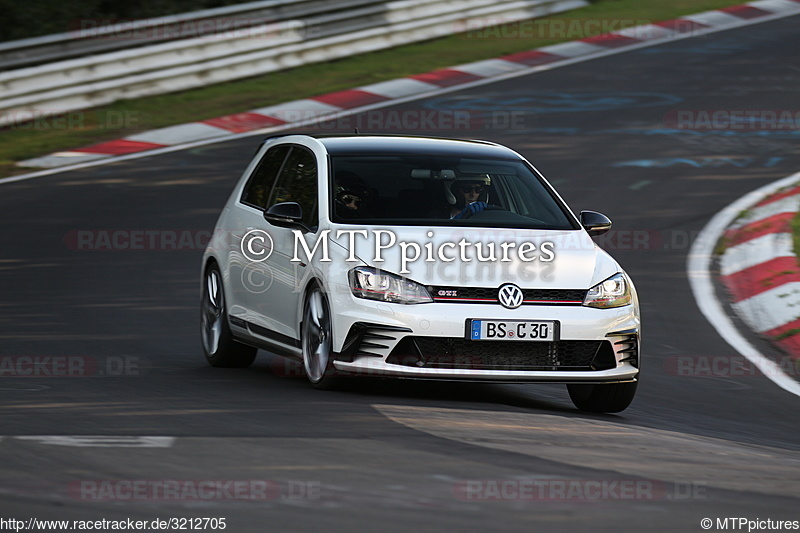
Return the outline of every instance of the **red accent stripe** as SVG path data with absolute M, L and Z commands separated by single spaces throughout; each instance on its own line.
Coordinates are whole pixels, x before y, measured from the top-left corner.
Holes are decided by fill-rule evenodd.
M 78 152 L 96 153 L 114 155 L 120 155 L 139 152 L 163 147 L 166 145 L 144 142 L 122 139 L 116 140 L 100 143 L 73 150 Z
M 725 232 L 726 246 L 730 247 L 738 245 L 768 234 L 777 233 L 791 233 L 791 221 L 797 213 L 780 213 L 763 220 L 749 224 L 740 228 L 730 229 Z
M 490 302 L 495 303 L 499 301 L 495 298 L 466 298 L 444 297 L 435 296 L 433 301 L 454 302 Z M 533 303 L 538 304 L 542 303 L 549 304 L 581 304 L 583 300 L 523 300 L 523 303 Z
M 800 281 L 800 266 L 796 257 L 780 257 L 723 277 L 723 282 L 729 290 L 735 303 L 775 288 L 787 283 Z
M 617 34 L 605 34 L 582 39 L 581 42 L 612 48 L 622 47 L 642 42 L 642 40 Z
M 203 123 L 236 133 L 255 130 L 257 129 L 285 124 L 285 121 L 276 118 L 255 113 L 246 112 L 242 113 L 234 114 L 202 121 Z
M 497 298 L 468 298 L 446 297 L 440 297 L 438 296 L 433 298 L 436 301 L 446 301 L 467 302 L 471 301 L 476 302 L 497 302 Z
M 564 304 L 581 304 L 584 302 L 581 300 L 523 300 L 523 303 L 543 303 Z
M 331 105 L 347 109 L 363 106 L 388 100 L 388 98 L 369 92 L 358 90 L 347 90 L 336 92 L 314 97 L 311 99 Z
M 761 9 L 746 5 L 738 5 L 721 9 L 719 10 L 744 19 L 752 19 L 761 17 L 772 14 L 769 12 Z
M 670 21 L 658 22 L 655 25 L 674 31 L 681 33 L 689 33 L 698 30 L 708 28 L 709 26 L 685 19 L 675 19 Z
M 448 87 L 482 79 L 482 77 L 473 74 L 451 69 L 440 69 L 431 72 L 410 76 L 410 78 L 440 86 L 441 87 Z
M 500 57 L 500 59 L 530 66 L 535 66 L 565 59 L 565 57 L 535 50 L 525 51 Z
M 798 186 L 776 194 L 770 196 L 756 204 L 755 207 L 763 206 L 788 197 L 800 194 L 800 186 Z

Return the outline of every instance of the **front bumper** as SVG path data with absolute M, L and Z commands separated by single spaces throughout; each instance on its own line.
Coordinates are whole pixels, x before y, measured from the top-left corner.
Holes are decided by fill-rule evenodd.
M 635 305 L 612 309 L 597 309 L 580 306 L 531 305 L 511 310 L 498 305 L 437 303 L 416 305 L 388 304 L 361 300 L 334 316 L 335 331 L 339 333 L 334 364 L 338 373 L 406 378 L 501 382 L 614 383 L 636 381 L 639 371 L 639 317 Z M 559 343 L 467 341 L 465 334 L 467 319 L 526 320 L 557 320 L 560 325 Z M 583 352 L 583 356 L 567 355 L 569 350 Z

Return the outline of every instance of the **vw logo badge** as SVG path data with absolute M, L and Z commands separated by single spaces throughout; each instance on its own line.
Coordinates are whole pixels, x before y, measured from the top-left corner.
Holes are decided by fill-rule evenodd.
M 501 304 L 502 305 L 507 308 L 512 309 L 519 307 L 523 301 L 523 293 L 521 289 L 514 284 L 505 284 L 498 289 L 498 299 Z

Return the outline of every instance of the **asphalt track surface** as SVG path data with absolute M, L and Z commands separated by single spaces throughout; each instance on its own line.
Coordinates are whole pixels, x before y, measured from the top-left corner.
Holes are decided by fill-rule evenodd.
M 249 370 L 212 369 L 202 359 L 198 329 L 200 250 L 76 251 L 75 232 L 89 230 L 208 231 L 259 140 L 254 137 L 3 185 L 0 197 L 0 355 L 7 364 L 17 356 L 68 357 L 82 368 L 83 377 L 2 377 L 0 386 L 0 517 L 81 520 L 135 518 L 226 517 L 228 531 L 699 531 L 702 518 L 800 520 L 800 400 L 762 376 L 747 375 L 749 367 L 703 318 L 692 298 L 685 267 L 690 240 L 714 214 L 741 195 L 800 169 L 797 132 L 740 132 L 668 131 L 675 110 L 797 109 L 800 75 L 798 17 L 794 17 L 648 48 L 404 104 L 399 110 L 471 110 L 470 129 L 430 131 L 433 135 L 487 138 L 516 148 L 550 178 L 574 210 L 597 209 L 613 219 L 618 237 L 605 243 L 636 281 L 642 302 L 644 329 L 643 379 L 632 407 L 618 415 L 590 415 L 574 410 L 563 386 L 474 384 L 355 380 L 340 392 L 315 391 L 286 363 L 263 352 Z M 270 499 L 240 502 L 223 493 L 210 499 L 130 501 L 119 490 L 123 482 L 270 480 Z M 161 447 L 121 446 L 125 441 L 99 446 L 66 446 L 24 436 L 175 436 Z M 700 366 L 683 376 L 676 363 L 686 357 L 717 366 L 713 377 Z M 112 495 L 75 489 L 88 480 L 118 488 Z M 636 247 L 622 237 L 627 230 L 648 232 Z M 493 492 L 492 480 L 507 482 L 503 493 Z M 513 110 L 516 123 L 500 124 Z M 494 110 L 495 125 L 482 112 Z

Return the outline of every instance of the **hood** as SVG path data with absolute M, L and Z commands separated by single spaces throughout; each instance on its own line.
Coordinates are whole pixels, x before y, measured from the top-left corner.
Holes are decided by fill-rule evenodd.
M 587 289 L 621 270 L 618 264 L 605 252 L 597 247 L 585 231 L 522 230 L 518 229 L 389 227 L 340 225 L 333 228 L 329 238 L 361 261 L 352 265 L 364 264 L 403 276 L 424 285 L 447 286 L 496 287 L 505 283 L 514 283 L 524 288 L 563 289 Z

